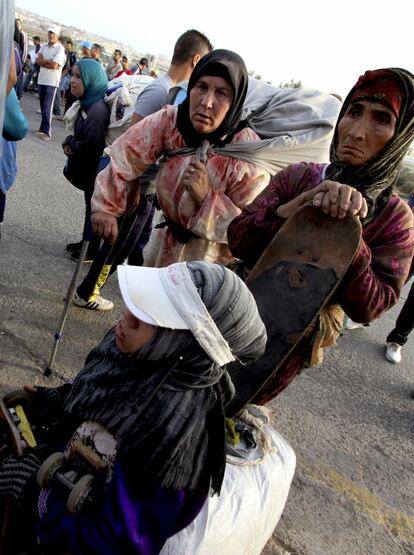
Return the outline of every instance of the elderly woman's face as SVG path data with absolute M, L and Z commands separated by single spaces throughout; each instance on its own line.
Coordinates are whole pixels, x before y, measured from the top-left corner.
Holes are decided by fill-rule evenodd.
M 386 144 L 394 136 L 397 120 L 393 112 L 381 103 L 367 100 L 357 100 L 349 105 L 346 111 L 338 124 L 338 144 L 336 153 L 340 162 L 353 166 L 360 166 L 375 156 Z
M 233 92 L 232 87 L 224 78 L 212 76 L 201 76 L 190 92 L 189 117 L 194 129 L 201 134 L 209 134 L 215 131 L 220 126 L 232 104 L 233 100 Z

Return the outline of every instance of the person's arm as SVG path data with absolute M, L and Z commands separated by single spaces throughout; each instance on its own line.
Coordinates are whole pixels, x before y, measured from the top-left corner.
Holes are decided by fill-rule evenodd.
M 135 188 L 138 179 L 149 165 L 155 163 L 164 150 L 164 140 L 169 137 L 174 128 L 172 121 L 173 113 L 162 110 L 131 127 L 104 151 L 110 158 L 109 164 L 97 175 L 92 202 L 92 219 L 94 232 L 111 242 L 115 240 L 117 233 L 116 218 L 126 212 L 128 195 L 131 182 Z
M 14 89 L 11 89 L 6 99 L 5 107 L 5 111 L 2 136 L 9 141 L 17 141 L 21 140 L 26 136 L 29 129 L 29 125 L 27 120 L 20 108 L 20 104 Z
M 374 220 L 364 228 L 362 241 L 359 250 L 340 287 L 338 294 L 338 299 L 346 314 L 356 322 L 367 323 L 377 318 L 396 303 L 409 273 L 414 251 L 414 240 L 413 217 L 410 210 L 402 200 L 393 198 L 389 202 L 395 205 L 391 210 L 389 206 L 383 209 L 390 212 L 386 219 L 386 223 L 373 240 L 368 238 L 373 234 Z M 380 215 L 381 220 L 383 225 L 385 218 Z
M 305 163 L 290 166 L 274 176 L 265 190 L 256 198 L 254 202 L 245 208 L 241 214 L 230 223 L 227 232 L 229 248 L 234 256 L 242 260 L 249 267 L 253 267 L 272 239 L 286 220 L 278 214 L 279 207 L 285 205 L 298 197 L 303 193 L 314 188 L 318 182 L 318 175 L 313 176 L 311 168 Z
M 157 83 L 146 86 L 137 99 L 131 121 L 131 126 L 148 116 L 160 110 L 166 103 L 168 94 L 166 90 Z
M 8 80 L 6 88 L 6 97 L 17 82 L 16 65 L 14 53 L 14 49 L 12 47 L 11 51 L 10 62 Z
M 131 125 L 135 125 L 134 124 L 139 122 L 143 120 L 145 118 L 134 112 L 132 115 L 131 120 Z
M 225 184 L 225 189 L 216 189 L 210 186 L 207 170 L 201 162 L 191 164 L 188 169 L 183 181 L 197 208 L 187 227 L 197 236 L 222 243 L 227 243 L 227 228 L 231 221 L 239 215 L 244 207 L 253 201 L 256 196 L 265 188 L 269 180 L 269 174 L 255 165 L 233 159 L 228 159 L 225 174 L 221 179 Z M 205 183 L 198 185 L 196 181 L 198 177 Z M 188 171 L 193 173 L 187 178 Z

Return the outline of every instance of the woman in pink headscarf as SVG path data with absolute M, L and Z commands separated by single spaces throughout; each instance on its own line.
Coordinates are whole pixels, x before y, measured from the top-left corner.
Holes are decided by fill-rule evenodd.
M 356 322 L 367 323 L 377 318 L 396 303 L 409 271 L 414 249 L 413 215 L 409 207 L 393 191 L 403 159 L 414 138 L 414 76 L 404 69 L 382 69 L 365 72 L 348 94 L 338 118 L 330 153 L 331 164 L 303 163 L 292 165 L 274 177 L 266 190 L 231 223 L 228 229 L 229 246 L 233 254 L 252 267 L 288 217 L 303 204 L 311 202 L 333 218 L 344 218 L 347 213 L 359 216 L 363 227 L 362 238 L 359 250 L 339 288 L 334 300 L 336 304 L 336 323 L 332 344 L 340 329 L 342 309 Z M 267 402 L 288 385 L 304 366 L 309 365 L 316 356 L 310 339 L 304 339 L 297 346 L 271 383 L 263 390 L 256 402 Z

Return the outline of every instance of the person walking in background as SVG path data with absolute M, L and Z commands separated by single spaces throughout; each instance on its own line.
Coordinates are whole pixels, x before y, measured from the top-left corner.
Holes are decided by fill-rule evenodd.
M 49 141 L 51 136 L 51 128 L 52 114 L 55 96 L 58 90 L 61 74 L 66 61 L 66 56 L 64 47 L 59 43 L 60 28 L 55 25 L 50 25 L 48 32 L 48 43 L 42 46 L 37 57 L 37 62 L 40 67 L 38 79 L 38 83 L 40 104 L 42 118 L 40 127 L 37 132 L 42 140 Z
M 115 75 L 120 71 L 122 71 L 122 66 L 121 62 L 122 56 L 122 52 L 118 49 L 117 48 L 114 52 L 112 60 L 107 64 L 106 71 L 108 78 L 109 81 L 115 78 Z
M 102 55 L 102 49 L 101 45 L 97 43 L 93 43 L 91 50 L 91 58 L 98 62 L 103 68 Z
M 138 75 L 149 75 L 149 72 L 148 61 L 146 57 L 142 57 L 139 61 L 134 73 Z
M 91 50 L 93 46 L 93 42 L 89 40 L 85 40 L 80 43 L 80 44 L 82 56 L 82 59 L 87 58 L 91 58 Z
M 414 328 L 414 283 L 413 283 L 405 302 L 396 321 L 395 327 L 388 335 L 386 341 L 386 349 L 385 356 L 388 361 L 392 363 L 397 364 L 401 362 L 402 358 L 401 352 L 402 348 L 406 343 L 409 335 Z M 408 204 L 414 212 L 414 191 L 409 195 Z M 414 272 L 414 261 L 413 259 L 408 280 L 413 276 Z
M 27 34 L 23 32 L 22 24 L 20 19 L 16 19 L 15 24 L 14 41 L 18 48 L 20 53 L 20 62 L 23 68 L 26 62 L 28 53 L 28 39 Z M 19 72 L 15 88 L 18 99 L 21 100 L 23 94 L 24 82 L 24 78 L 25 76 L 23 71 Z
M 33 83 L 33 88 L 36 93 L 38 90 L 38 83 L 37 85 L 39 69 L 41 69 L 40 68 L 37 62 L 37 56 L 40 50 L 41 46 L 41 41 L 40 37 L 36 35 L 33 38 L 34 50 L 34 54 L 32 62 L 33 62 L 34 66 L 33 77 L 32 75 Z
M 84 234 L 90 217 L 91 209 L 90 203 L 93 192 L 95 178 L 99 161 L 105 145 L 105 137 L 109 123 L 110 115 L 110 109 L 104 101 L 108 81 L 104 69 L 92 59 L 82 59 L 77 62 L 72 69 L 71 86 L 72 93 L 80 102 L 80 109 L 74 125 L 73 134 L 67 137 L 62 145 L 64 152 L 68 157 L 64 172 L 69 181 L 76 187 L 84 192 L 85 202 L 85 213 Z M 99 237 L 94 237 L 90 243 L 86 258 L 92 260 L 100 245 Z M 67 250 L 72 253 L 72 260 L 78 260 L 82 242 L 75 243 L 71 243 L 66 246 Z

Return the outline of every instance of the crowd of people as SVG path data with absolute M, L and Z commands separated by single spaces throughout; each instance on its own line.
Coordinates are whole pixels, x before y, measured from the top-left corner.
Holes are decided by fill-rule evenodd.
M 209 494 L 219 493 L 224 479 L 226 408 L 236 394 L 226 365 L 234 360 L 246 365 L 267 352 L 266 331 L 251 292 L 230 266 L 237 259 L 248 274 L 287 220 L 306 203 L 335 219 L 357 218 L 363 227 L 358 250 L 332 301 L 321 311 L 314 333 L 301 339 L 254 400 L 260 406 L 272 400 L 306 367 L 322 359 L 315 352 L 335 343 L 346 315 L 360 325 L 369 324 L 395 305 L 411 273 L 414 249 L 413 209 L 394 192 L 401 164 L 414 138 L 414 77 L 408 70 L 393 68 L 366 71 L 351 88 L 338 112 L 329 152 L 317 160 L 297 159 L 278 172 L 270 171 L 254 147 L 262 139 L 243 117 L 250 83 L 245 63 L 237 53 L 214 47 L 203 33 L 190 29 L 177 38 L 169 70 L 160 78 L 144 57 L 133 67 L 127 54 L 117 49 L 104 67 L 100 45 L 84 39 L 79 58 L 70 39 L 61 44 L 59 26 L 49 25 L 47 43 L 33 36 L 34 57 L 29 57 L 22 21 L 16 20 L 0 107 L 5 106 L 0 161 L 0 223 L 4 216 L 5 195 L 16 175 L 16 141 L 23 139 L 29 128 L 17 101 L 30 86 L 38 92 L 41 112 L 39 139 L 50 141 L 53 113 L 74 124 L 62 147 L 67 159 L 64 176 L 85 195 L 85 217 L 81 240 L 65 245 L 74 261 L 92 263 L 74 295 L 73 305 L 99 312 L 112 309 L 114 305 L 100 293 L 110 275 L 117 269 L 120 289 L 126 307 L 121 320 L 92 351 L 73 382 L 57 388 L 26 388 L 32 399 L 30 418 L 45 430 L 43 450 L 0 461 L 0 493 L 25 501 L 25 509 L 37 505 L 38 492 L 34 493 L 33 478 L 46 454 L 63 446 L 82 422 L 91 420 L 108 430 L 117 442 L 117 454 L 111 480 L 92 510 L 69 515 L 61 487 L 40 492 L 40 517 L 31 510 L 27 525 L 45 549 L 74 553 L 159 553 L 166 540 L 195 519 Z M 110 109 L 106 100 L 109 82 L 124 75 L 155 77 L 138 96 L 129 129 L 108 147 L 105 141 L 110 123 Z M 395 327 L 386 340 L 386 358 L 393 363 L 401 362 L 401 350 L 414 326 L 413 285 Z M 83 240 L 89 241 L 85 260 L 80 259 Z

